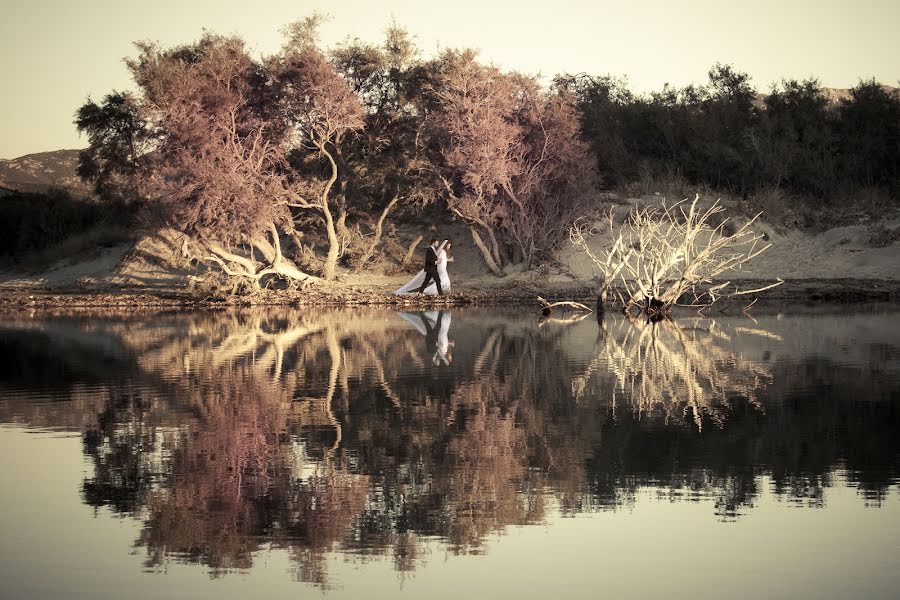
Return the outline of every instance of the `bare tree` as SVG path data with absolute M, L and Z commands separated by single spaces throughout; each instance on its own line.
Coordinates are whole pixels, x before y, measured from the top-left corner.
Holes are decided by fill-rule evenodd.
M 724 297 L 734 297 L 762 291 L 779 285 L 782 281 L 752 289 L 742 289 L 728 281 L 718 281 L 720 275 L 737 270 L 771 246 L 763 243 L 764 235 L 751 229 L 759 214 L 737 228 L 732 225 L 730 218 L 721 216 L 724 209 L 718 200 L 707 208 L 701 208 L 699 194 L 692 202 L 682 201 L 673 206 L 649 207 L 634 210 L 617 230 L 611 212 L 608 221 L 613 240 L 601 252 L 594 252 L 587 243 L 591 230 L 580 222 L 570 227 L 570 240 L 590 257 L 601 272 L 600 297 L 604 300 L 608 290 L 618 281 L 626 292 L 621 299 L 626 309 L 636 306 L 655 316 L 664 314 L 684 296 L 690 296 L 691 305 L 705 307 Z

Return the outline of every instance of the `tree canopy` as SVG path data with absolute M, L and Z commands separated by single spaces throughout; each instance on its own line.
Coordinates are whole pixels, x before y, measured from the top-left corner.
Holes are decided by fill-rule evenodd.
M 447 49 L 423 58 L 409 33 L 393 22 L 379 45 L 352 38 L 328 49 L 318 42 L 319 15 L 287 25 L 282 48 L 270 56 L 254 56 L 240 37 L 206 33 L 196 42 L 170 47 L 139 41 L 136 56 L 126 60 L 136 86 L 135 92 L 112 92 L 98 102 L 89 99 L 77 112 L 76 125 L 90 139 L 78 171 L 103 197 L 140 205 L 185 236 L 182 252 L 253 288 L 273 276 L 302 284 L 317 275 L 334 280 L 339 265 L 361 270 L 377 253 L 385 232 L 406 218 L 458 219 L 467 226 L 489 269 L 501 276 L 510 262 L 526 267 L 554 258 L 574 220 L 594 210 L 599 187 L 625 184 L 648 175 L 677 175 L 694 184 L 746 195 L 760 189 L 780 188 L 822 198 L 865 186 L 879 188 L 896 197 L 900 172 L 900 97 L 896 91 L 865 80 L 838 102 L 830 101 L 816 79 L 781 81 L 766 95 L 757 94 L 748 76 L 730 65 L 714 64 L 705 85 L 669 86 L 645 96 L 631 92 L 625 82 L 608 76 L 559 75 L 549 87 L 536 77 L 485 64 L 472 49 Z

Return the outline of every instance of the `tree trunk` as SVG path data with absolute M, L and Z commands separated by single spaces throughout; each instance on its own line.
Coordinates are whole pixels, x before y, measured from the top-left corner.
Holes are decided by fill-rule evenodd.
M 274 256 L 271 261 L 271 271 L 288 279 L 304 282 L 316 280 L 317 278 L 300 270 L 293 262 L 283 256 L 280 241 L 279 233 L 274 223 L 269 223 L 270 230 L 273 240 L 273 245 L 268 247 L 274 251 Z
M 339 257 L 342 257 L 346 251 L 346 248 L 351 236 L 350 231 L 346 224 L 347 217 L 347 213 L 345 209 L 342 205 L 339 205 L 338 212 L 338 217 L 335 224 L 336 233 L 340 242 L 339 253 Z
M 331 281 L 335 278 L 336 265 L 340 252 L 340 241 L 337 234 L 333 217 L 328 200 L 331 189 L 338 177 L 338 167 L 332 155 L 328 151 L 324 143 L 317 143 L 316 145 L 329 162 L 331 167 L 331 175 L 320 197 L 319 204 L 323 213 L 329 245 L 328 250 L 323 267 L 323 275 L 326 281 Z
M 491 244 L 491 255 L 497 267 L 502 271 L 504 263 L 503 259 L 500 253 L 500 245 L 495 235 L 494 231 L 490 228 L 486 228 Z M 478 233 L 472 228 L 473 234 Z
M 419 235 L 414 239 L 408 247 L 407 251 L 402 260 L 396 272 L 400 272 L 404 270 L 407 264 L 411 261 L 414 254 L 418 246 L 421 242 L 424 237 L 423 235 Z
M 470 229 L 474 242 L 481 252 L 484 260 L 489 269 L 497 276 L 502 277 L 506 275 L 505 273 L 480 236 L 474 226 L 470 226 Z M 488 233 L 493 237 L 492 231 Z
M 323 207 L 323 213 L 325 218 L 326 230 L 329 243 L 328 250 L 323 267 L 323 276 L 325 280 L 331 281 L 335 278 L 336 268 L 336 264 L 339 257 L 340 246 L 340 242 L 336 232 L 335 225 L 330 209 L 326 206 Z
M 267 262 L 272 263 L 277 259 L 279 254 L 271 243 L 263 236 L 256 236 L 249 241 L 255 248 L 259 250 Z
M 249 258 L 235 254 L 225 249 L 219 244 L 215 242 L 205 242 L 206 247 L 212 253 L 208 258 L 219 265 L 226 274 L 232 277 L 250 280 L 251 284 L 254 289 L 259 287 L 261 279 L 268 275 L 280 275 L 286 279 L 303 282 L 311 282 L 319 279 L 300 270 L 293 262 L 282 255 L 278 231 L 274 224 L 270 223 L 269 228 L 274 241 L 270 244 L 265 238 L 257 237 L 250 242 L 263 253 L 269 265 L 262 269 L 258 269 L 257 264 Z M 237 271 L 232 266 L 238 267 Z
M 236 264 L 244 269 L 244 273 L 238 273 L 228 269 L 224 270 L 230 275 L 240 275 L 248 277 L 255 277 L 257 273 L 257 267 L 255 263 L 248 258 L 234 254 L 224 248 L 216 242 L 206 242 L 205 245 L 218 259 L 227 261 Z
M 373 240 L 355 267 L 354 272 L 359 272 L 367 262 L 373 256 L 382 236 L 383 224 L 388 214 L 398 201 L 399 197 L 395 196 L 383 210 L 377 222 L 375 227 Z
M 529 244 L 525 256 L 524 260 L 525 264 L 525 269 L 530 270 L 532 266 L 534 257 L 534 245 L 533 241 L 529 241 Z

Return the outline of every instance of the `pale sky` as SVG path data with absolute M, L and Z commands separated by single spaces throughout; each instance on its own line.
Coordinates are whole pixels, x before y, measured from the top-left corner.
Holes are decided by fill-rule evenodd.
M 895 86 L 900 76 L 900 0 L 639 0 L 504 0 L 348 0 L 325 2 L 318 0 L 223 0 L 202 2 L 193 0 L 0 0 L 0 158 L 14 158 L 29 153 L 86 146 L 72 124 L 74 112 L 89 96 L 98 99 L 112 90 L 132 88 L 122 58 L 134 55 L 133 40 L 147 39 L 170 45 L 195 41 L 205 28 L 220 33 L 238 33 L 260 54 L 274 52 L 281 43 L 280 29 L 289 22 L 317 10 L 334 17 L 322 29 L 323 42 L 329 46 L 351 35 L 376 43 L 392 17 L 412 33 L 425 56 L 442 47 L 476 47 L 483 59 L 504 68 L 549 76 L 566 71 L 627 76 L 633 91 L 644 92 L 660 88 L 665 81 L 677 85 L 704 81 L 713 62 L 729 63 L 750 75 L 758 91 L 783 78 L 818 77 L 824 86 L 846 88 L 870 77 Z

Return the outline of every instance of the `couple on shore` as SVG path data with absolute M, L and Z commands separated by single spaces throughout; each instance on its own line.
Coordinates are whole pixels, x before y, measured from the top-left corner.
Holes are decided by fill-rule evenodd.
M 442 295 L 445 291 L 449 293 L 451 286 L 446 264 L 454 260 L 450 252 L 452 244 L 450 240 L 446 239 L 442 242 L 434 238 L 426 252 L 424 268 L 405 284 L 396 290 L 393 294 L 398 295 L 416 293 L 430 295 Z

